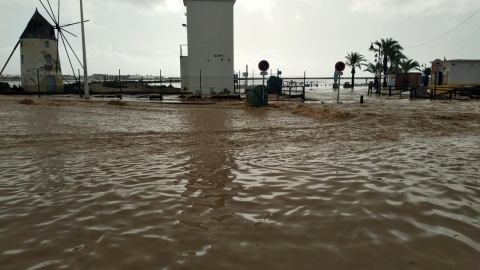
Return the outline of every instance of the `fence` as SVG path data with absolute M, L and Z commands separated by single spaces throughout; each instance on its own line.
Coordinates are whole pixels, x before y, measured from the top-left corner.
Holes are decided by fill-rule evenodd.
M 224 77 L 202 76 L 187 76 L 181 79 L 185 83 L 182 85 L 182 89 L 186 88 L 189 91 L 198 94 L 236 94 L 236 88 L 235 86 L 236 82 L 233 75 L 230 77 Z

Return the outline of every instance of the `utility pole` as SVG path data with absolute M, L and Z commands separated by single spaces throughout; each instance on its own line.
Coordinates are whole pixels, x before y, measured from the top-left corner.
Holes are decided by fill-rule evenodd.
M 87 64 L 86 47 L 85 36 L 84 23 L 83 8 L 83 4 L 82 0 L 80 0 L 81 18 L 81 25 L 82 37 L 83 57 L 84 78 L 84 84 L 85 98 L 88 99 L 89 99 L 89 92 L 88 77 Z

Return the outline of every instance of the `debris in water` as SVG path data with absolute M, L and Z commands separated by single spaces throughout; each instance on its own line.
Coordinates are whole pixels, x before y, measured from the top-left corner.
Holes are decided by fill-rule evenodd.
M 107 103 L 109 105 L 122 106 L 126 106 L 127 104 L 128 103 L 118 100 L 112 100 Z
M 21 104 L 31 105 L 35 105 L 35 102 L 33 100 L 29 99 L 24 99 L 19 102 Z

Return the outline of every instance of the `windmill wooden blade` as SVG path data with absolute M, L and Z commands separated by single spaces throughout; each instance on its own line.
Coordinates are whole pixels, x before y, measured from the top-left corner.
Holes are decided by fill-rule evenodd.
M 64 45 L 66 49 L 65 43 L 66 41 L 66 43 L 69 47 L 78 61 L 79 63 L 82 67 L 83 69 L 83 66 L 81 62 L 75 52 L 72 47 L 68 41 L 68 40 L 63 33 L 64 32 L 60 32 L 61 38 L 62 36 L 62 42 L 64 39 Z
M 76 77 L 74 67 L 73 69 L 73 65 L 71 61 L 70 56 L 68 52 L 67 48 L 65 44 L 65 41 L 63 35 L 60 35 L 61 39 L 65 49 L 67 56 L 68 59 L 71 67 L 72 69 L 72 71 L 76 82 Z
M 64 27 L 79 24 L 84 22 L 88 22 L 88 20 L 84 21 L 83 17 L 81 22 L 67 24 L 60 27 L 60 0 L 58 0 L 58 4 L 57 9 L 58 7 L 57 15 L 55 16 L 50 0 L 46 0 L 47 4 L 40 0 L 39 1 L 51 19 L 54 23 L 53 28 L 57 30 L 57 36 L 56 34 L 57 44 L 57 58 L 56 73 L 61 71 L 61 67 L 59 59 L 60 44 L 58 43 L 62 42 L 64 48 L 73 73 L 76 81 L 75 69 L 73 68 L 72 59 L 70 54 L 73 53 L 73 54 L 82 68 L 83 68 L 83 65 L 79 58 L 72 47 L 70 43 L 65 35 L 67 33 L 75 37 L 78 36 L 69 31 L 64 29 Z
M 12 52 L 9 57 L 2 69 L 0 73 L 0 75 L 4 73 L 3 72 L 5 69 L 10 60 L 17 48 L 20 43 L 20 41 L 18 41 Z
M 56 73 L 58 73 L 58 66 L 60 62 L 59 59 L 59 36 L 60 31 L 61 30 L 57 29 L 57 46 L 56 51 L 57 49 L 56 62 Z M 58 2 L 58 11 L 57 15 L 58 19 L 58 26 L 60 23 L 60 0 Z
M 54 14 L 54 12 L 50 4 L 49 0 L 47 0 L 48 5 L 53 16 L 54 20 L 54 23 L 56 24 L 57 28 L 59 24 Z
M 63 30 L 63 27 L 71 26 L 74 25 L 82 23 L 83 22 L 76 22 L 78 23 L 73 23 L 65 25 L 60 26 Z M 89 22 L 89 20 L 84 20 L 86 21 L 82 21 L 85 22 Z
M 52 16 L 46 7 L 41 0 L 39 0 L 42 5 L 49 16 L 54 22 L 56 25 L 56 21 Z
M 66 32 L 71 35 L 75 37 L 78 37 L 76 35 L 62 28 L 58 28 L 61 29 L 58 31 L 62 31 Z

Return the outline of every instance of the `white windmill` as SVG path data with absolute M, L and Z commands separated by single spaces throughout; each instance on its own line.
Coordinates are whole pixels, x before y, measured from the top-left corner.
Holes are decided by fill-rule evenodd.
M 44 18 L 37 9 L 30 20 L 8 59 L 5 64 L 0 74 L 1 75 L 19 45 L 21 53 L 21 79 L 22 87 L 27 91 L 58 91 L 63 89 L 63 81 L 62 70 L 59 57 L 59 44 L 62 43 L 71 67 L 76 81 L 77 76 L 71 61 L 70 54 L 72 53 L 84 69 L 85 69 L 72 47 L 65 34 L 66 33 L 76 37 L 76 35 L 66 30 L 65 27 L 83 23 L 83 17 L 81 22 L 60 25 L 60 0 L 58 3 L 58 12 L 56 17 L 50 4 L 49 0 L 47 0 L 48 7 L 40 0 L 39 0 L 50 18 L 53 22 L 53 25 Z

